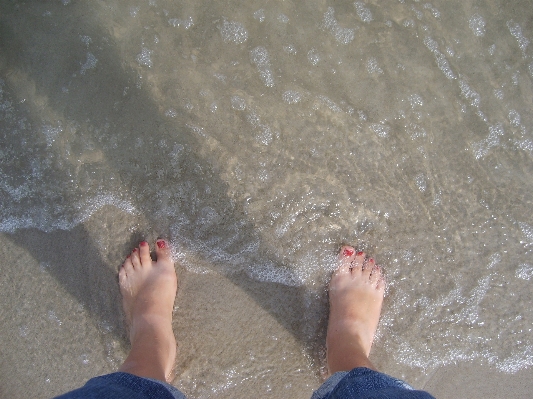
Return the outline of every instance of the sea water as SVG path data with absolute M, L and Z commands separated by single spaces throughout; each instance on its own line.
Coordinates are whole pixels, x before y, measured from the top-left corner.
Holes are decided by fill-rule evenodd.
M 0 103 L 0 230 L 8 238 L 26 230 L 47 233 L 75 230 L 102 212 L 140 220 L 127 226 L 131 234 L 169 237 L 177 260 L 189 273 L 224 276 L 258 305 L 256 319 L 261 319 L 261 287 L 287 287 L 300 293 L 303 312 L 290 331 L 306 353 L 306 373 L 319 375 L 324 368 L 323 343 L 327 284 L 340 243 L 350 243 L 374 256 L 385 270 L 389 286 L 374 351 L 380 369 L 416 382 L 443 365 L 472 360 L 510 374 L 533 364 L 531 289 L 533 278 L 533 114 L 533 54 L 532 9 L 528 1 L 445 1 L 389 0 L 383 1 L 229 2 L 150 0 L 89 2 L 73 1 L 23 2 L 3 0 L 1 4 Z M 237 383 L 264 377 L 263 371 L 248 371 L 245 379 L 237 369 L 209 370 L 208 363 L 193 376 L 184 365 L 181 387 L 194 397 L 232 391 Z M 93 230 L 92 239 L 106 246 L 98 229 Z M 284 326 L 293 321 L 276 316 Z

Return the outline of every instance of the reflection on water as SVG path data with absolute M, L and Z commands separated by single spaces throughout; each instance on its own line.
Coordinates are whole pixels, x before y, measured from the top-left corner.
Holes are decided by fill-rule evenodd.
M 156 234 L 169 236 L 177 249 L 175 254 L 189 270 L 200 273 L 210 268 L 229 276 L 245 273 L 254 280 L 306 288 L 307 309 L 318 308 L 338 244 L 349 241 L 372 253 L 384 266 L 390 283 L 375 353 L 378 364 L 388 372 L 414 380 L 442 365 L 474 359 L 510 373 L 531 365 L 533 357 L 531 298 L 533 223 L 531 212 L 533 158 L 533 39 L 530 2 L 515 2 L 515 8 L 498 1 L 464 2 L 411 0 L 311 2 L 176 2 L 160 0 L 116 1 L 86 5 L 74 0 L 47 2 L 2 2 L 0 106 L 1 139 L 0 160 L 1 232 L 10 233 L 31 227 L 47 232 L 72 229 L 106 207 L 146 218 Z M 312 347 L 323 314 L 309 310 L 301 339 Z M 210 266 L 197 266 L 198 255 Z

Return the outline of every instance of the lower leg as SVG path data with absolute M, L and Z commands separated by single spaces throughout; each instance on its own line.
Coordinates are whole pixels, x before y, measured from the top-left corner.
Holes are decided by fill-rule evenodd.
M 129 355 L 119 370 L 142 377 L 147 377 L 169 382 L 172 378 L 172 372 L 176 356 L 176 342 L 172 328 L 172 313 L 177 287 L 177 279 L 173 263 L 167 243 L 163 240 L 157 240 L 156 251 L 157 261 L 152 261 L 148 243 L 143 241 L 126 259 L 119 273 L 119 284 L 123 299 L 123 305 L 129 328 L 129 333 L 131 348 Z
M 329 294 L 330 310 L 326 343 L 327 347 L 327 361 L 330 374 L 340 371 L 348 371 L 357 367 L 375 368 L 368 358 L 379 320 L 385 287 L 385 282 L 381 273 L 381 269 L 375 263 L 373 259 L 367 259 L 364 253 L 355 251 L 352 247 L 344 246 L 339 256 L 340 267 L 333 274 L 329 288 Z

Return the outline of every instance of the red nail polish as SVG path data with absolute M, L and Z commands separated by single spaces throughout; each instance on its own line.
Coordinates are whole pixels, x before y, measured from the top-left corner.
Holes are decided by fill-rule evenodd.
M 140 246 L 145 246 L 149 244 L 145 241 L 141 241 L 140 244 Z
M 372 258 L 371 258 L 367 261 L 373 263 L 374 263 L 374 259 Z
M 346 248 L 345 248 L 343 252 L 343 256 L 348 257 L 352 256 L 354 252 L 352 249 Z
M 136 248 L 134 248 L 132 252 L 135 252 L 139 249 Z
M 157 245 L 160 249 L 164 249 L 166 246 L 166 245 L 165 241 L 161 240 L 162 241 L 157 241 Z
M 360 251 L 358 252 L 357 252 L 356 256 L 363 256 L 364 254 L 364 252 Z

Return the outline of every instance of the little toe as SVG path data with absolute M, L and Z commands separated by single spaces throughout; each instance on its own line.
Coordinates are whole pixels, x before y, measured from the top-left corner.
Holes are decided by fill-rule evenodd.
M 148 242 L 142 240 L 139 244 L 139 255 L 141 264 L 144 266 L 150 265 L 152 261 L 150 254 L 150 248 Z
M 387 283 L 385 276 L 382 274 L 381 273 L 379 280 L 377 281 L 376 288 L 378 290 L 384 292 L 386 287 Z
M 126 274 L 132 271 L 134 267 L 132 261 L 131 255 L 128 255 L 125 260 L 121 268 L 120 267 L 121 272 L 123 269 Z
M 127 273 L 126 266 L 124 265 L 120 268 L 119 273 L 119 284 L 122 286 L 127 278 Z M 130 267 L 132 267 L 131 265 L 131 261 L 130 263 Z

